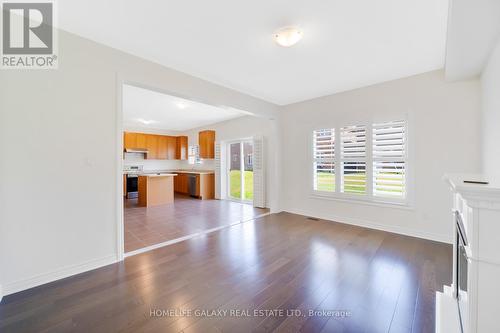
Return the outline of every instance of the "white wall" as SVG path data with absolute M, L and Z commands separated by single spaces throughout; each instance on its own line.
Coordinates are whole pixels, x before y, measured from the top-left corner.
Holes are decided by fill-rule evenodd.
M 500 39 L 491 53 L 488 63 L 484 69 L 481 77 L 482 103 L 482 171 L 491 182 L 500 182 Z
M 59 35 L 59 70 L 7 70 L 0 73 L 0 149 L 2 156 L 0 163 L 0 283 L 7 294 L 84 270 L 112 262 L 117 259 L 117 224 L 121 176 L 116 172 L 121 165 L 120 132 L 120 114 L 116 112 L 119 104 L 120 80 L 151 88 L 177 96 L 201 101 L 213 105 L 224 105 L 271 117 L 276 116 L 276 107 L 263 101 L 158 65 L 61 31 Z
M 479 170 L 479 94 L 477 81 L 448 84 L 443 82 L 443 73 L 435 72 L 326 97 L 282 108 L 278 115 L 277 106 L 178 72 L 61 31 L 59 35 L 59 70 L 2 71 L 0 77 L 0 201 L 0 282 L 5 294 L 115 261 L 117 256 L 116 238 L 121 175 L 116 172 L 121 166 L 119 96 L 121 80 L 181 97 L 193 99 L 213 105 L 225 105 L 258 114 L 264 118 L 242 118 L 229 126 L 217 124 L 217 140 L 228 140 L 254 135 L 257 128 L 268 140 L 268 195 L 270 207 L 276 212 L 283 205 L 290 211 L 356 223 L 366 223 L 387 229 L 440 239 L 449 240 L 449 193 L 440 179 L 444 172 L 473 172 Z M 416 179 L 415 210 L 388 209 L 313 199 L 309 198 L 310 181 L 307 139 L 312 128 L 366 115 L 381 116 L 405 113 L 413 113 L 416 141 L 414 146 Z
M 442 70 L 312 100 L 284 107 L 282 111 L 282 162 L 283 167 L 282 206 L 284 210 L 322 218 L 363 225 L 386 230 L 450 242 L 452 236 L 450 224 L 451 195 L 441 178 L 445 172 L 478 172 L 480 167 L 479 142 L 480 138 L 479 101 L 479 84 L 477 80 L 457 83 L 445 83 Z M 310 139 L 312 130 L 340 124 L 354 123 L 358 120 L 388 120 L 397 119 L 409 113 L 410 139 L 410 153 L 413 157 L 414 183 L 414 208 L 410 210 L 349 203 L 315 198 L 310 197 L 312 183 Z
M 278 211 L 279 207 L 278 198 L 279 178 L 275 176 L 275 171 L 279 162 L 278 159 L 277 149 L 279 142 L 278 129 L 279 121 L 269 119 L 264 117 L 248 116 L 242 117 L 194 129 L 187 132 L 189 145 L 194 145 L 198 144 L 198 135 L 199 131 L 210 129 L 216 131 L 216 142 L 228 141 L 246 138 L 251 138 L 254 136 L 264 136 L 265 145 L 266 181 L 266 206 L 273 209 L 271 211 Z M 213 160 L 203 160 L 201 164 L 193 166 L 197 169 L 215 169 L 215 165 Z M 184 162 L 183 167 L 188 168 L 194 167 Z

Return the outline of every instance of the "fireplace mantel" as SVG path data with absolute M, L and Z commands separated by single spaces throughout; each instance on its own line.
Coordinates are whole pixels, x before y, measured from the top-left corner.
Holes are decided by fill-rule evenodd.
M 500 299 L 500 188 L 497 184 L 489 184 L 485 185 L 464 183 L 464 180 L 471 180 L 488 181 L 482 175 L 460 174 L 447 174 L 444 178 L 450 187 L 453 199 L 453 211 L 450 215 L 451 226 L 455 231 L 455 214 L 459 215 L 464 225 L 468 243 L 466 247 L 468 265 L 467 272 L 467 288 L 466 307 L 461 312 L 463 331 L 467 333 L 484 332 L 500 332 L 500 324 L 498 308 L 498 303 Z M 452 301 L 449 297 L 454 297 L 454 291 L 457 281 L 455 273 L 452 286 L 445 286 L 445 293 L 438 295 L 439 303 L 436 308 L 437 322 L 443 323 L 443 318 L 438 318 L 450 312 L 456 312 L 457 306 L 456 300 Z M 457 250 L 457 242 L 454 242 L 454 273 L 456 270 L 457 262 L 455 254 Z M 444 331 L 445 328 L 437 326 L 437 331 Z

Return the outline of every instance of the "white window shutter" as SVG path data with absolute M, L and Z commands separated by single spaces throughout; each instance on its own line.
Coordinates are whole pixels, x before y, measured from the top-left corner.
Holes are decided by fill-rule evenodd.
M 266 203 L 265 169 L 264 146 L 264 138 L 260 136 L 253 137 L 253 188 L 253 207 L 266 208 Z
M 221 158 L 221 144 L 217 142 L 215 144 L 215 198 L 220 200 L 222 196 L 221 191 L 221 171 L 222 167 Z
M 342 127 L 340 135 L 341 141 L 341 149 L 342 185 L 341 192 L 345 193 L 360 194 L 366 194 L 366 127 L 363 125 L 357 125 L 355 126 L 350 126 Z
M 373 195 L 377 196 L 405 198 L 406 194 L 406 127 L 404 121 L 393 121 L 383 123 L 373 124 Z
M 314 191 L 335 192 L 335 129 L 323 129 L 313 131 L 313 167 Z

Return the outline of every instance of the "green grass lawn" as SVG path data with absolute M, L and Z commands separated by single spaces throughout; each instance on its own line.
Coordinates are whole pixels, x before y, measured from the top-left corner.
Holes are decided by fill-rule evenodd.
M 349 174 L 345 176 L 344 188 L 344 192 L 349 193 L 365 193 L 366 189 L 365 183 L 366 181 L 366 176 L 363 172 L 359 174 Z M 318 191 L 335 191 L 335 175 L 331 173 L 323 172 L 318 172 L 316 178 Z M 377 178 L 377 182 L 384 184 L 385 181 L 396 180 L 397 174 L 386 173 L 388 174 L 379 175 Z M 387 193 L 401 194 L 404 190 L 402 186 L 387 185 L 390 189 L 383 190 Z
M 230 196 L 234 198 L 240 199 L 241 195 L 241 170 L 230 170 Z M 244 177 L 245 187 L 244 200 L 253 200 L 253 171 L 245 171 Z

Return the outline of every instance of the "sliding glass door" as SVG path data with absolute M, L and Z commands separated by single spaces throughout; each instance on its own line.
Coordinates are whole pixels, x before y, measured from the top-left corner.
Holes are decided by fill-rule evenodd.
M 229 162 L 227 175 L 228 177 L 228 197 L 233 200 L 248 202 L 253 201 L 253 142 L 250 140 L 244 140 L 240 141 L 229 143 Z

